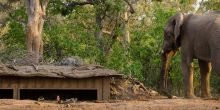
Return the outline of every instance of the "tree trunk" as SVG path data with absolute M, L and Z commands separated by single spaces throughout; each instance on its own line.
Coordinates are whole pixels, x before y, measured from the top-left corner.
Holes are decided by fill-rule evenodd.
M 130 38 L 129 25 L 129 20 L 128 15 L 129 17 L 129 13 L 127 10 L 124 14 L 123 29 L 123 46 L 125 50 L 126 55 L 128 55 L 128 50 L 130 42 Z
M 43 48 L 42 33 L 44 21 L 44 18 L 46 14 L 46 8 L 49 1 L 50 0 L 26 0 L 27 10 L 28 17 L 27 30 L 26 43 L 28 54 L 29 55 L 31 55 L 34 60 L 35 58 L 35 63 L 38 63 L 40 59 L 43 55 Z
M 124 14 L 124 33 L 123 38 L 124 36 L 124 41 L 129 44 L 130 43 L 130 39 L 129 26 L 129 18 L 128 20 L 129 13 L 127 10 Z
M 97 39 L 99 49 L 100 49 L 103 55 L 105 54 L 104 49 L 103 34 L 102 29 L 103 25 L 102 27 L 102 22 L 101 13 L 97 12 L 96 15 L 96 24 L 97 26 L 94 34 L 96 41 Z

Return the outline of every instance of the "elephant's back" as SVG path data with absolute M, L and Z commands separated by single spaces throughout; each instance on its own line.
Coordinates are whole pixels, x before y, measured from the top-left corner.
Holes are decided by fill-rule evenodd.
M 203 26 L 201 27 L 205 26 L 205 27 L 210 25 L 211 27 L 211 24 L 216 22 L 217 24 L 216 20 L 217 21 L 220 23 L 218 18 L 220 18 L 220 14 L 205 14 L 199 15 L 195 14 L 191 14 L 188 19 L 187 21 L 189 22 L 186 24 L 191 24 L 192 27 L 192 25 L 195 26 L 199 27 Z
M 217 14 L 215 17 L 214 24 L 216 25 L 213 25 L 219 27 L 220 25 L 220 14 Z
M 182 38 L 182 44 L 189 44 L 189 41 L 191 45 L 190 46 L 192 47 L 194 54 L 196 58 L 202 59 L 206 61 L 210 61 L 210 43 L 212 47 L 214 45 L 220 44 L 220 15 L 218 14 L 206 14 L 200 15 L 192 14 L 188 16 L 188 17 L 184 23 L 184 24 L 181 30 L 182 32 L 183 37 Z
M 212 24 L 209 29 L 209 30 L 211 37 L 219 37 L 220 39 L 220 14 L 216 14 L 214 17 L 216 18 L 214 19 Z
M 208 39 L 207 37 L 211 37 L 210 36 L 211 34 L 211 30 L 210 29 L 218 27 L 217 25 L 220 24 L 220 20 L 219 18 L 219 23 L 215 23 L 215 22 L 217 18 L 217 16 L 215 15 L 198 15 L 193 14 L 189 15 L 183 26 L 183 33 L 186 37 L 188 36 L 189 38 L 187 39 L 200 37 L 202 36 L 202 37 L 206 39 Z M 205 37 L 203 37 L 203 36 L 207 36 Z
M 209 41 L 210 43 L 210 45 L 216 45 L 213 47 L 217 47 L 220 48 L 220 44 L 219 46 L 220 42 L 220 14 L 216 15 L 216 17 L 211 28 L 210 29 L 210 34 L 211 32 L 210 36 L 211 34 L 210 38 L 211 37 Z
M 207 15 L 220 14 L 220 10 L 216 10 L 218 11 L 210 11 L 203 13 Z

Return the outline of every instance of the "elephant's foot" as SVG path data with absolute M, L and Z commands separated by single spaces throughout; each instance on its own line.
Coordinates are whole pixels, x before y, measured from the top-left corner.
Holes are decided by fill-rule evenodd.
M 209 99 L 213 98 L 211 94 L 203 94 L 202 93 L 201 98 Z
M 193 93 L 192 95 L 188 95 L 184 98 L 191 99 L 197 99 L 199 97 L 196 97 Z
M 170 99 L 174 98 L 173 97 L 173 95 L 169 92 L 167 90 L 163 89 L 164 90 L 160 90 L 160 94 L 161 93 L 166 96 Z

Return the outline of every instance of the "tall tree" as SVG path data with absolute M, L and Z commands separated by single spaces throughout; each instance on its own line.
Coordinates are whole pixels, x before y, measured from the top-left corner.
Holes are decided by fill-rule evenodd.
M 130 39 L 128 27 L 128 20 L 129 12 L 133 14 L 134 13 L 135 13 L 134 9 L 132 5 L 131 0 L 124 0 L 120 1 L 114 0 L 96 0 L 90 1 L 92 0 L 86 0 L 88 1 L 78 2 L 73 1 L 69 3 L 66 3 L 66 8 L 67 10 L 63 10 L 62 14 L 66 15 L 69 11 L 68 10 L 74 10 L 72 9 L 76 6 L 93 5 L 95 10 L 95 14 L 96 16 L 95 18 L 96 26 L 94 34 L 96 40 L 99 48 L 103 57 L 109 56 L 108 55 L 109 51 L 111 48 L 119 33 L 117 32 L 119 28 L 123 27 L 122 31 L 124 31 L 122 37 L 124 46 L 127 47 L 127 45 L 130 41 Z M 106 38 L 104 36 L 108 36 L 107 41 Z
M 43 53 L 43 48 L 42 33 L 44 22 L 44 18 L 46 14 L 46 8 L 49 1 L 50 0 L 26 0 L 27 10 L 28 18 L 27 29 L 26 44 L 28 52 L 28 54 L 33 54 L 33 57 L 35 57 L 35 63 L 37 63 L 39 62 L 39 58 L 42 57 Z

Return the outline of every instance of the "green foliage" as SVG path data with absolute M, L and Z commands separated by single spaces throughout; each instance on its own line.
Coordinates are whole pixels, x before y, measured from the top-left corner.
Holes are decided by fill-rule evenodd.
M 73 8 L 64 7 L 63 0 L 50 0 L 47 10 L 47 15 L 45 22 L 43 33 L 44 49 L 44 58 L 45 62 L 54 62 L 59 60 L 64 57 L 78 56 L 84 59 L 85 63 L 93 63 L 100 64 L 108 68 L 117 70 L 124 74 L 133 76 L 144 82 L 148 87 L 156 88 L 159 76 L 161 64 L 160 54 L 163 41 L 163 30 L 166 23 L 170 16 L 174 15 L 179 8 L 183 11 L 189 11 L 193 10 L 192 6 L 195 2 L 195 0 L 188 1 L 186 0 L 164 2 L 160 0 L 155 0 L 152 2 L 147 2 L 144 0 L 140 0 L 136 3 L 133 4 L 136 13 L 129 15 L 129 21 L 124 21 L 124 14 L 127 10 L 128 6 L 123 0 L 96 0 L 94 5 L 76 6 Z M 16 53 L 20 56 L 22 56 L 25 49 L 25 26 L 27 21 L 27 17 L 24 6 L 20 6 L 10 13 L 7 22 L 9 31 L 0 38 L 3 46 L 0 53 L 2 62 L 7 62 L 7 60 L 12 60 Z M 177 55 L 173 58 L 172 63 L 171 76 L 173 87 L 173 91 L 177 95 L 183 95 L 183 84 L 180 63 L 180 56 L 178 52 Z M 113 36 L 102 32 L 102 40 L 104 51 L 99 47 L 100 42 L 96 37 L 94 33 L 99 30 L 97 25 L 96 18 L 98 14 L 102 15 L 102 26 L 106 29 L 114 32 L 115 36 Z M 124 31 L 123 27 L 125 23 L 129 23 L 129 28 L 131 41 L 128 45 L 123 40 L 123 35 Z M 200 86 L 199 80 L 200 78 L 197 61 L 195 61 L 195 71 L 194 84 L 198 94 Z M 218 85 L 220 84 L 220 79 L 213 74 L 211 82 L 213 88 L 213 92 L 218 93 L 220 89 Z M 212 2 L 208 1 L 203 4 L 208 9 L 219 9 L 218 5 L 211 6 L 218 1 Z M 67 10 L 65 16 L 61 16 L 60 12 Z M 17 50 L 21 51 L 20 55 Z M 72 2 L 76 0 L 68 0 Z
M 11 21 L 9 24 L 9 30 L 7 34 L 6 33 L 2 39 L 6 46 L 7 45 L 9 47 L 15 47 L 19 46 L 20 47 L 24 47 L 25 41 L 25 36 L 24 38 L 25 34 L 24 29 L 22 26 L 23 25 L 15 21 Z
M 219 74 L 215 73 L 217 72 L 212 72 L 212 74 L 210 79 L 212 94 L 213 92 L 215 96 L 219 97 L 220 96 L 219 92 L 220 94 L 220 86 L 219 88 L 220 83 L 220 79 Z
M 16 10 L 11 12 L 10 14 L 9 12 L 9 18 L 7 19 L 11 19 L 8 22 L 9 26 L 9 30 L 7 34 L 4 35 L 1 39 L 9 49 L 11 47 L 24 48 L 25 42 L 25 26 L 24 22 L 25 23 L 27 19 L 27 15 L 25 13 L 25 8 L 23 7 L 21 7 Z
M 144 78 L 145 84 L 154 88 L 156 88 L 159 76 L 161 63 L 160 56 L 163 38 L 163 29 L 166 23 L 168 18 L 174 14 L 175 12 L 172 8 L 170 9 L 165 9 L 165 11 L 162 7 L 162 4 L 155 3 L 149 10 L 151 10 L 151 12 L 145 12 L 143 13 L 147 15 L 146 16 L 151 18 L 151 24 L 149 25 L 145 25 L 149 23 L 149 18 L 144 19 L 140 20 L 141 24 L 134 25 L 134 28 L 131 33 L 133 35 L 132 38 L 130 47 L 131 59 L 135 59 L 138 69 L 141 69 L 141 71 L 136 71 L 140 76 L 138 77 Z
M 22 6 L 15 10 L 10 12 L 8 18 L 7 18 L 8 20 L 6 24 L 7 24 L 7 33 L 3 34 L 0 38 L 1 46 L 2 46 L 0 54 L 0 61 L 4 63 L 9 63 L 13 62 L 13 59 L 17 59 L 23 57 L 25 52 L 24 53 L 25 49 L 25 26 L 24 22 L 25 23 L 27 19 L 27 15 L 25 13 L 25 8 Z
M 204 7 L 205 5 L 206 10 L 219 10 L 220 8 L 220 1 L 218 0 L 207 0 L 209 1 L 204 2 Z

